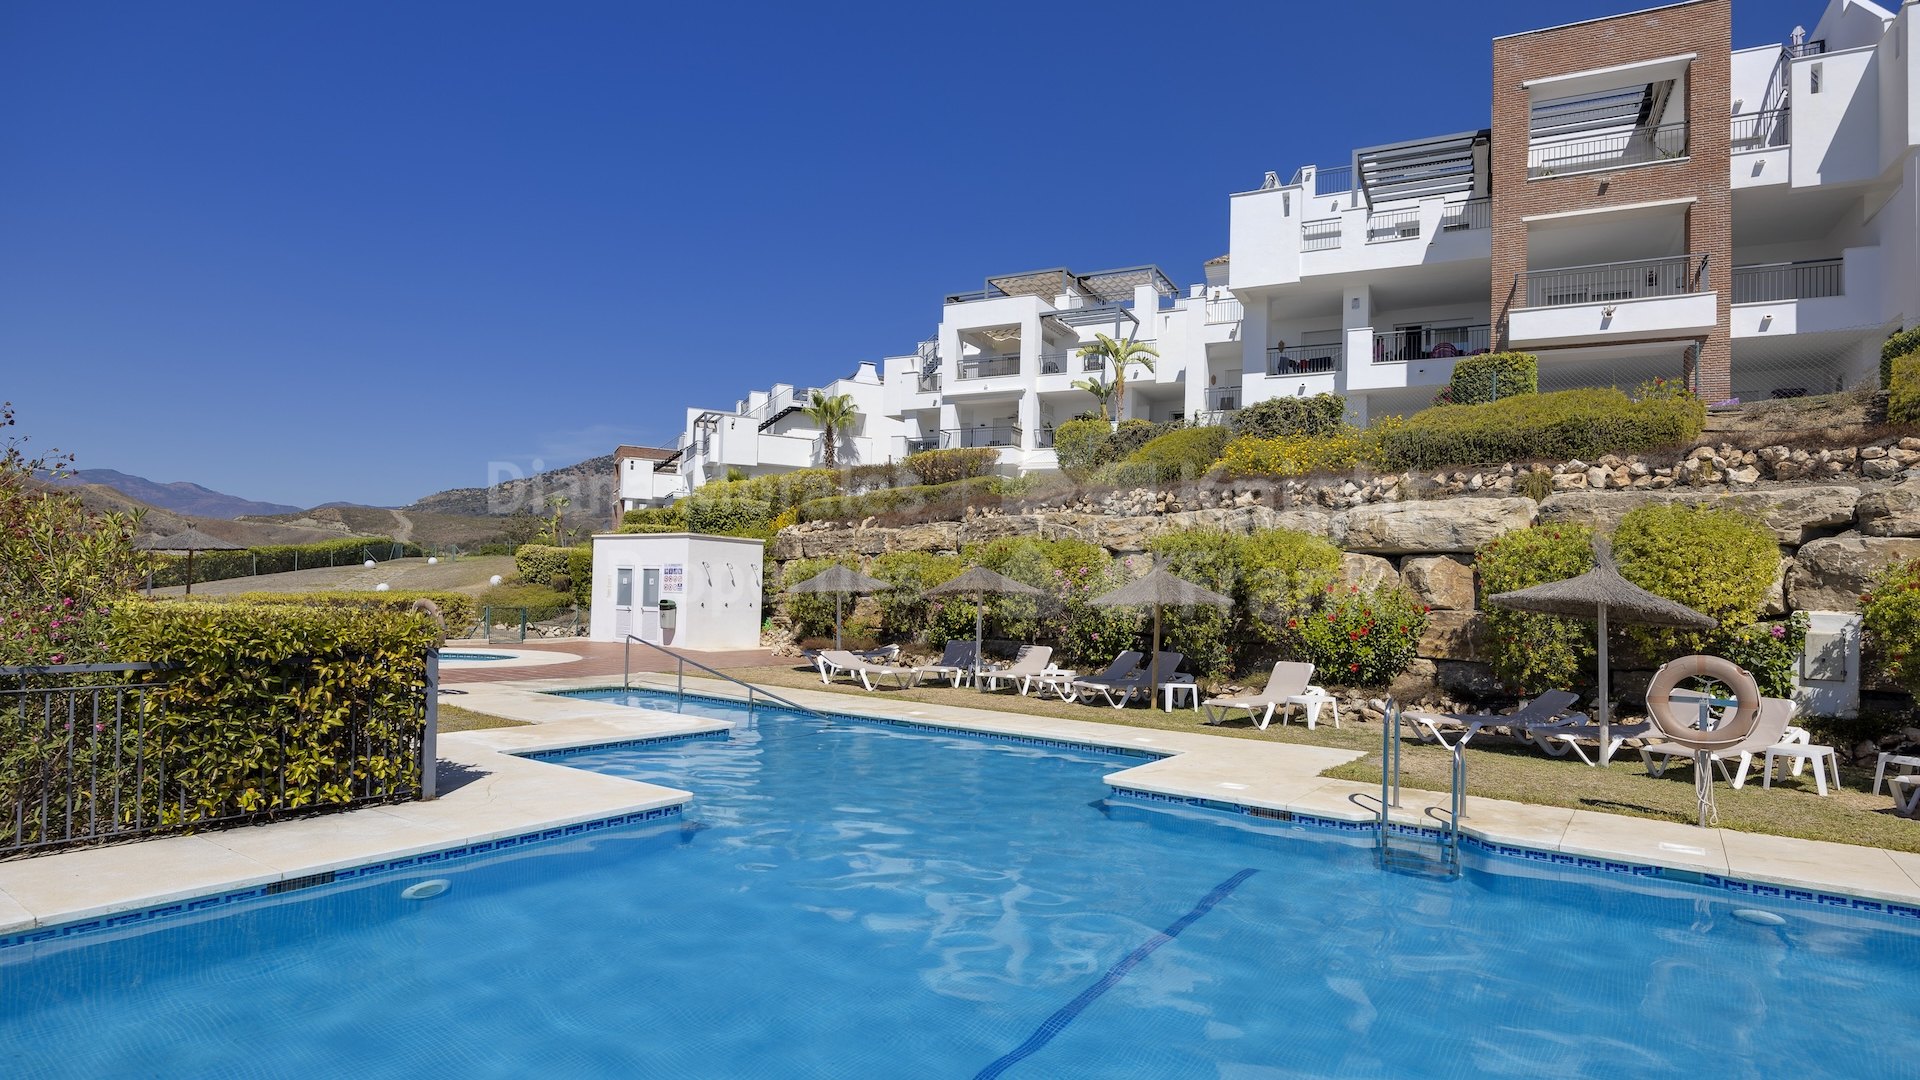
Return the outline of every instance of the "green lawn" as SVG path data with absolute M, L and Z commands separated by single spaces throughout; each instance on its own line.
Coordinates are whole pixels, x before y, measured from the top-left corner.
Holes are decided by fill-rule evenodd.
M 1556 759 L 1510 740 L 1480 736 L 1467 753 L 1469 795 L 1684 822 L 1696 820 L 1692 765 L 1676 764 L 1662 779 L 1648 776 L 1640 760 L 1630 749 L 1605 770 L 1588 767 L 1572 756 Z M 1722 782 L 1716 785 L 1719 824 L 1728 829 L 1920 852 L 1920 822 L 1894 816 L 1891 796 L 1868 794 L 1873 770 L 1842 767 L 1843 787 L 1826 798 L 1818 797 L 1810 771 L 1795 779 L 1778 770 L 1773 790 L 1761 789 L 1757 777 L 1739 792 Z M 955 689 L 943 683 L 906 690 L 883 688 L 874 694 L 889 700 L 952 705 L 1165 730 L 1201 730 L 1225 736 L 1346 748 L 1367 752 L 1366 757 L 1328 771 L 1327 776 L 1373 783 L 1380 782 L 1380 728 L 1346 718 L 1340 730 L 1324 723 L 1310 733 L 1303 724 L 1275 725 L 1262 733 L 1244 718 L 1205 728 L 1196 712 L 1133 708 L 1123 710 L 1021 696 L 1009 690 L 984 695 L 969 688 Z M 1451 756 L 1442 748 L 1409 740 L 1402 743 L 1402 777 L 1406 787 L 1444 791 L 1448 783 Z M 732 669 L 728 673 L 752 683 L 867 696 L 865 689 L 841 681 L 825 687 L 811 668 L 775 666 Z
M 437 731 L 441 733 L 521 726 L 526 726 L 525 722 L 498 717 L 443 702 L 438 706 L 438 718 Z

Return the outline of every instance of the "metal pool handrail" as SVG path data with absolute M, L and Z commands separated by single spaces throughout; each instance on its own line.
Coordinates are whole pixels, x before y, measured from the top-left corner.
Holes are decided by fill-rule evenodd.
M 739 685 L 748 691 L 748 704 L 752 708 L 756 693 L 783 706 L 817 716 L 821 715 L 818 710 L 800 704 L 722 672 L 680 653 L 631 634 L 626 634 L 623 649 L 623 689 L 631 689 L 630 666 L 631 644 L 636 642 L 672 657 L 677 661 L 676 692 L 683 699 L 685 695 L 684 682 L 685 667 L 689 665 L 720 679 Z

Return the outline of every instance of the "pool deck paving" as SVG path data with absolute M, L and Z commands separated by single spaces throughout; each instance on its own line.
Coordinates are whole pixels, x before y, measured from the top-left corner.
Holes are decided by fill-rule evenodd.
M 571 677 L 461 679 L 464 708 L 527 722 L 528 726 L 450 733 L 439 737 L 441 796 L 437 799 L 0 862 L 0 935 L 168 904 L 471 844 L 681 804 L 696 794 L 521 756 L 632 740 L 729 731 L 727 722 L 554 695 L 556 690 L 606 687 L 605 656 Z M 1167 756 L 1114 770 L 1104 778 L 1110 786 L 1177 799 L 1209 800 L 1278 813 L 1365 823 L 1374 819 L 1379 786 L 1318 775 L 1362 755 L 1359 752 L 889 699 L 883 692 L 865 698 L 781 687 L 777 692 L 801 706 L 991 735 L 1091 745 Z M 1779 886 L 1920 906 L 1920 855 L 1475 797 L 1468 804 L 1462 832 L 1487 842 L 1583 857 L 1710 874 Z M 1446 794 L 1406 789 L 1393 820 L 1408 825 L 1434 826 L 1425 810 L 1445 807 Z M 720 697 L 745 697 L 742 687 L 717 680 L 687 678 L 687 688 Z M 659 672 L 634 677 L 635 685 L 672 689 L 674 676 Z

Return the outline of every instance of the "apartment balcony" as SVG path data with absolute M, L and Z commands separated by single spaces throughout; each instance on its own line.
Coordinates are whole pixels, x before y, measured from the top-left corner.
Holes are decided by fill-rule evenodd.
M 915 392 L 921 394 L 938 394 L 941 388 L 941 373 L 936 371 L 918 373 L 914 376 L 915 386 Z
M 959 358 L 956 362 L 957 380 L 962 381 L 971 381 L 1017 375 L 1021 372 L 1021 359 L 1018 353 L 1008 354 L 984 354 Z
M 1875 245 L 1845 249 L 1840 258 L 1735 267 L 1732 276 L 1731 336 L 1738 338 L 1782 337 L 1795 334 L 1855 331 L 1862 327 L 1883 325 L 1899 317 L 1901 312 L 1882 310 L 1883 297 L 1874 284 L 1882 279 L 1881 249 Z
M 1099 357 L 1081 357 L 1077 349 L 1044 351 L 1039 355 L 1040 371 L 1041 375 L 1050 375 L 1098 373 L 1104 370 L 1104 360 Z
M 1732 303 L 1739 304 L 1836 297 L 1844 294 L 1844 260 L 1837 258 L 1787 263 L 1761 264 L 1734 267 L 1732 275 Z
M 1509 317 L 1509 340 L 1516 347 L 1578 344 L 1707 333 L 1717 325 L 1717 294 L 1710 290 L 1707 255 L 1687 255 L 1534 271 L 1516 275 L 1514 289 L 1515 306 Z
M 1366 240 L 1368 244 L 1395 241 L 1417 239 L 1421 236 L 1421 215 L 1418 207 L 1409 207 L 1385 212 L 1370 214 L 1366 222 Z
M 1235 412 L 1242 408 L 1244 397 L 1244 388 L 1239 386 L 1208 387 L 1204 392 L 1203 407 L 1205 412 L 1214 414 Z
M 1342 221 L 1339 217 L 1305 222 L 1301 226 L 1300 250 L 1304 252 L 1336 249 L 1341 246 Z
M 932 435 L 920 437 L 897 437 L 898 453 L 900 457 L 905 457 L 913 454 L 942 448 L 942 439 L 939 432 Z
M 1022 444 L 1023 429 L 1017 425 L 983 425 L 973 427 L 942 430 L 941 435 L 944 446 L 970 448 L 995 447 L 1019 448 Z
M 1730 146 L 1733 153 L 1789 146 L 1791 139 L 1791 109 L 1781 108 L 1732 116 L 1730 128 Z
M 1685 121 L 1665 125 L 1610 129 L 1603 132 L 1586 132 L 1532 141 L 1528 153 L 1528 178 L 1532 180 L 1564 175 L 1619 169 L 1682 159 L 1688 156 L 1688 125 Z
M 1240 300 L 1230 297 L 1211 299 L 1206 302 L 1206 321 L 1208 325 L 1237 324 L 1244 318 L 1244 305 Z
M 1372 363 L 1387 364 L 1432 359 L 1449 359 L 1490 352 L 1492 339 L 1490 325 L 1472 325 L 1453 328 L 1421 328 L 1375 332 L 1373 336 Z
M 1338 371 L 1341 367 L 1344 350 L 1343 344 L 1268 348 L 1266 359 L 1266 373 L 1270 376 L 1328 374 Z
M 1442 233 L 1491 229 L 1491 198 L 1480 198 L 1447 204 L 1442 213 L 1439 228 Z

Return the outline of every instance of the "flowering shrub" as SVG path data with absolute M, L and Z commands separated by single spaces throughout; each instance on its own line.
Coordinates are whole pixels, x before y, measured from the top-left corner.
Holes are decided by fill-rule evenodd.
M 72 459 L 26 458 L 25 439 L 9 437 L 0 448 L 0 664 L 23 665 L 101 662 L 108 659 L 110 605 L 130 593 L 147 566 L 148 558 L 131 547 L 136 520 L 127 514 L 94 512 L 83 505 L 77 492 L 36 481 L 37 473 L 65 474 Z M 0 430 L 15 426 L 13 408 L 0 404 Z
M 1136 609 L 1095 607 L 1090 599 L 1119 587 L 1129 579 L 1131 569 L 1125 560 L 1114 560 L 1101 546 L 1076 539 L 1041 540 L 1020 538 L 995 540 L 978 550 L 978 563 L 1045 592 L 1046 599 L 1004 596 L 988 601 L 1005 638 L 1053 644 L 1056 659 L 1063 664 L 1104 666 L 1118 652 L 1137 647 L 1142 616 Z
M 1323 591 L 1339 577 L 1340 551 L 1323 538 L 1280 528 L 1249 535 L 1230 534 L 1217 529 L 1191 528 L 1166 532 L 1152 540 L 1151 551 L 1171 573 L 1235 599 L 1233 610 L 1202 608 L 1166 612 L 1163 621 L 1163 639 L 1186 654 L 1197 673 L 1224 675 L 1248 668 L 1276 651 L 1291 651 L 1295 636 L 1287 631 L 1288 620 L 1312 608 Z
M 1732 631 L 1721 644 L 1719 653 L 1754 675 L 1763 695 L 1780 698 L 1792 698 L 1794 676 L 1804 645 L 1809 618 L 1805 612 L 1796 612 L 1785 622 L 1751 624 Z
M 1495 676 L 1503 684 L 1529 695 L 1548 689 L 1583 686 L 1592 681 L 1595 657 L 1595 626 L 1578 620 L 1492 607 L 1485 602 L 1489 596 L 1577 576 L 1592 568 L 1591 529 L 1576 525 L 1544 525 L 1509 532 L 1482 546 L 1476 554 L 1476 570 L 1481 584 L 1488 656 Z
M 1297 632 L 1300 657 L 1315 664 L 1320 681 L 1342 685 L 1384 686 L 1405 670 L 1415 655 L 1417 644 L 1427 622 L 1426 612 L 1403 587 L 1392 585 L 1364 591 L 1355 586 L 1329 585 L 1317 609 L 1288 619 L 1289 628 Z
M 1261 476 L 1280 477 L 1297 477 L 1319 472 L 1335 472 L 1350 469 L 1359 463 L 1363 440 L 1356 432 L 1346 430 L 1329 435 L 1293 435 L 1270 438 L 1244 436 L 1228 442 L 1216 466 L 1223 475 L 1233 478 Z
M 1879 577 L 1872 591 L 1862 596 L 1865 645 L 1870 659 L 1882 672 L 1910 693 L 1920 695 L 1920 559 L 1891 566 Z
M 926 596 L 925 591 L 958 575 L 966 567 L 958 557 L 917 552 L 894 552 L 877 556 L 869 570 L 870 575 L 893 584 L 894 588 L 877 594 L 882 636 L 889 640 L 916 641 L 926 639 L 931 625 L 933 604 L 942 603 L 944 598 Z

